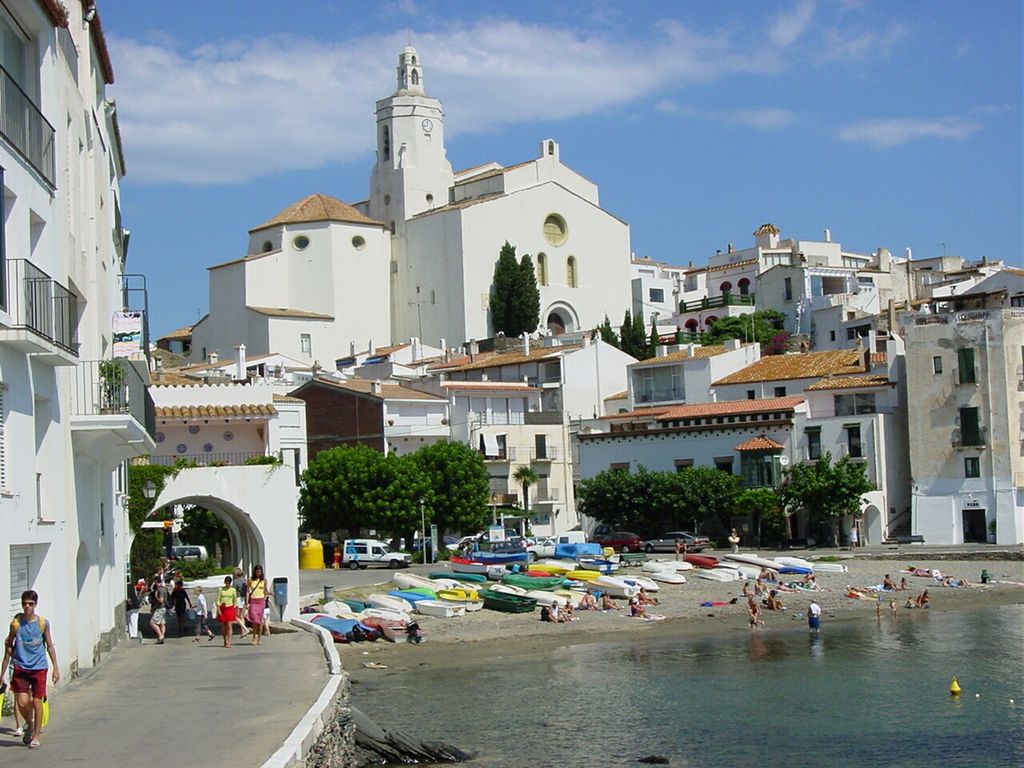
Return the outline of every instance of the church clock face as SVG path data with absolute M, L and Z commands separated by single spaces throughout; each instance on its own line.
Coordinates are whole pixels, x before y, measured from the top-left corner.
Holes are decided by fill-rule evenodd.
M 421 125 L 423 131 L 427 133 L 431 132 L 433 128 L 433 123 L 431 119 L 427 118 L 427 119 L 422 120 Z

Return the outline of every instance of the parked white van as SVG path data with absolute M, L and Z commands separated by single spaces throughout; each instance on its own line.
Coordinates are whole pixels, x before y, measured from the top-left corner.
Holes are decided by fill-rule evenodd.
M 352 569 L 365 568 L 371 565 L 379 565 L 395 569 L 407 567 L 410 563 L 411 555 L 406 553 L 393 551 L 387 544 L 375 539 L 347 539 L 342 543 L 342 564 Z

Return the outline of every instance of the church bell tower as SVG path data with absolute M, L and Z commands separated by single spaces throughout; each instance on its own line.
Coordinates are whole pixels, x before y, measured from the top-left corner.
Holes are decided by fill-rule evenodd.
M 415 48 L 408 46 L 398 55 L 397 88 L 391 96 L 376 102 L 377 154 L 371 180 L 369 216 L 392 226 L 393 233 L 401 235 L 406 220 L 422 212 L 445 205 L 448 199 L 448 191 L 453 182 L 453 172 L 445 154 L 443 115 L 440 101 L 425 94 L 423 68 Z

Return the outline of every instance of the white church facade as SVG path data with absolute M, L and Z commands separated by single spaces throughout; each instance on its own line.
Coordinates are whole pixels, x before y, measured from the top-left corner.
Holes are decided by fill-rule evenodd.
M 495 336 L 489 315 L 489 293 L 500 248 L 507 241 L 532 257 L 540 291 L 540 330 L 558 334 L 594 328 L 607 316 L 618 319 L 630 303 L 630 236 L 627 224 L 601 208 L 597 186 L 561 163 L 557 142 L 544 139 L 538 158 L 506 167 L 493 162 L 455 173 L 445 155 L 443 105 L 425 93 L 423 68 L 415 49 L 407 46 L 399 56 L 396 92 L 376 103 L 377 148 L 369 198 L 351 206 L 325 195 L 311 195 L 251 231 L 247 255 L 210 268 L 210 313 L 193 328 L 192 359 L 225 354 L 243 341 L 253 355 L 277 352 L 327 366 L 352 350 L 416 337 L 433 344 L 443 339 L 456 343 Z

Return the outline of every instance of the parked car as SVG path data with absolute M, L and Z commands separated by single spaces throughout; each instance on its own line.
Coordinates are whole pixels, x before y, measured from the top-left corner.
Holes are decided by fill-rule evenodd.
M 596 537 L 595 540 L 601 547 L 609 547 L 618 552 L 627 553 L 641 551 L 644 543 L 640 536 L 635 533 L 624 531 L 612 531 Z
M 643 541 L 643 550 L 648 553 L 659 552 L 675 552 L 676 540 L 681 540 L 686 546 L 687 551 L 696 553 L 701 551 L 710 544 L 709 537 L 696 535 L 686 531 L 670 531 L 662 534 L 658 537 Z
M 407 567 L 410 563 L 411 556 L 407 553 L 392 551 L 386 543 L 373 539 L 347 539 L 342 544 L 342 564 L 350 569 L 365 568 L 369 565 L 381 565 L 393 569 Z
M 530 562 L 534 562 L 541 558 L 547 558 L 554 557 L 557 540 L 553 537 L 543 537 L 536 539 L 535 543 L 526 545 Z
M 209 558 L 206 547 L 201 545 L 176 545 L 171 548 L 172 557 L 176 560 L 187 561 L 204 560 Z

